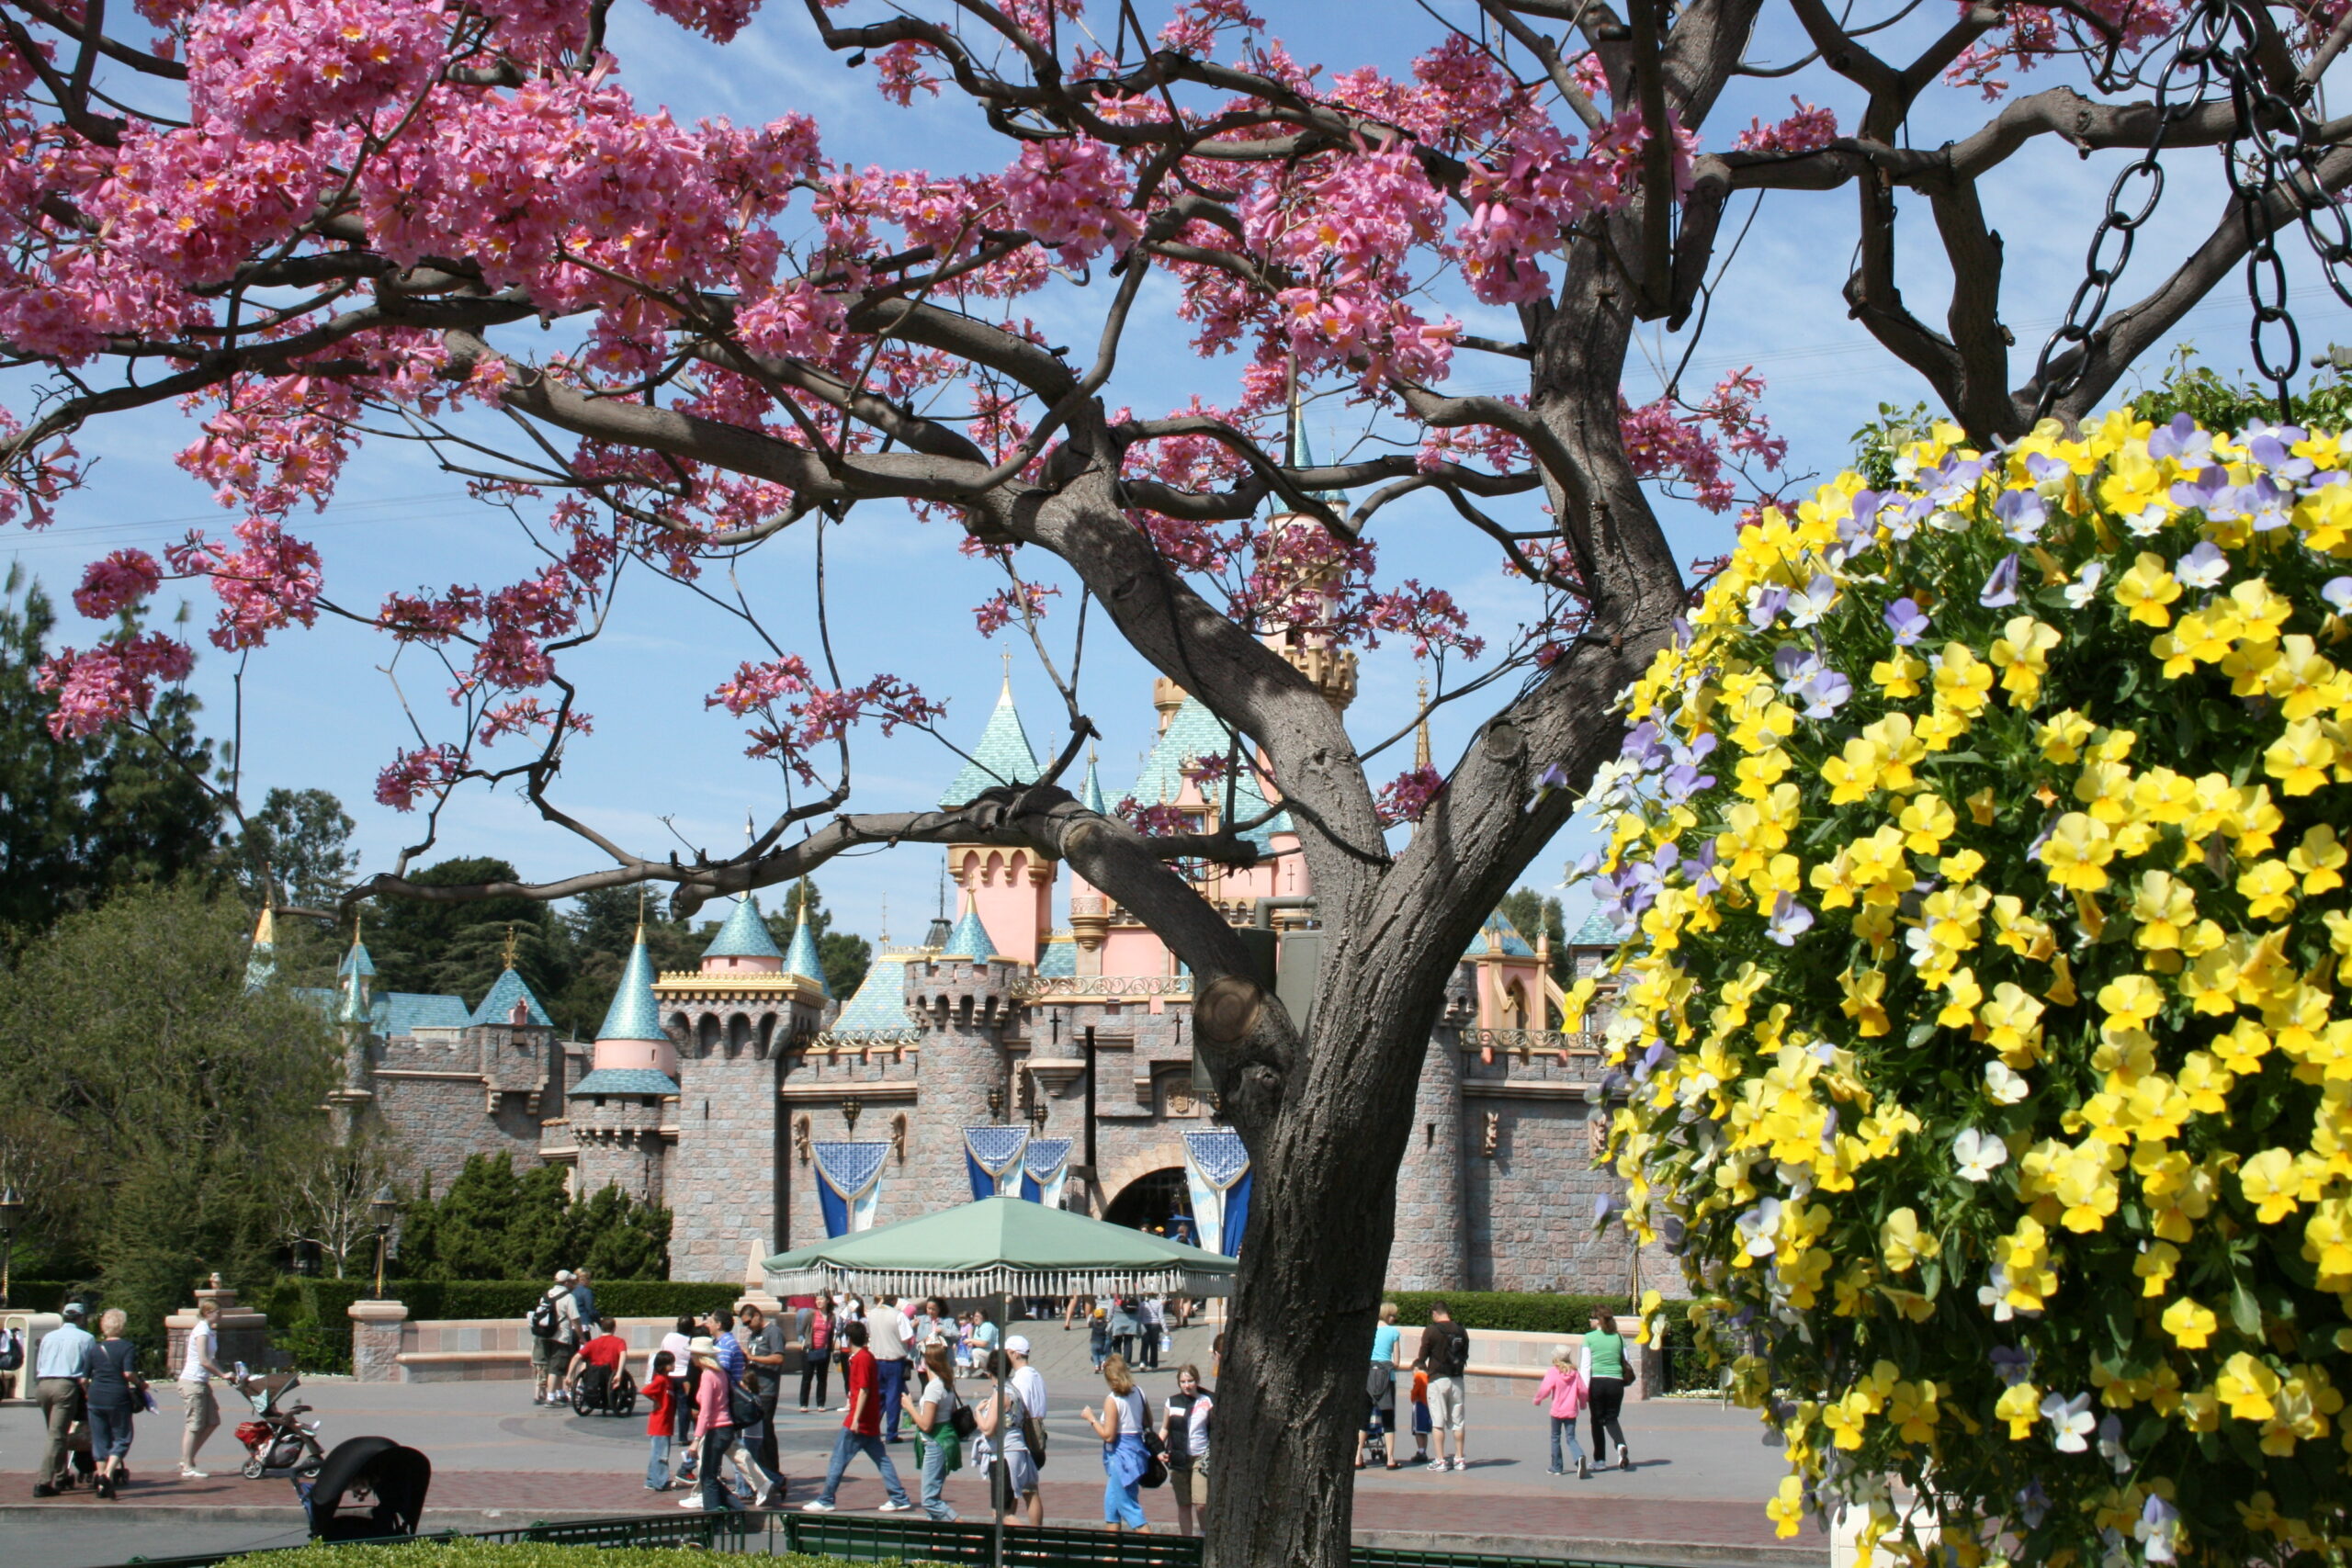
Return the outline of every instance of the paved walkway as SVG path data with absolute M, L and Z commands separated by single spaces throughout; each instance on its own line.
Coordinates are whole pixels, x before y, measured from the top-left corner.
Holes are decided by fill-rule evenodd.
M 1803 1566 L 1827 1561 L 1819 1538 L 1779 1544 L 1762 1509 L 1784 1470 L 1779 1451 L 1762 1446 L 1753 1415 L 1704 1403 L 1657 1400 L 1628 1405 L 1623 1423 L 1639 1461 L 1631 1472 L 1606 1472 L 1586 1481 L 1547 1475 L 1547 1424 L 1521 1397 L 1474 1400 L 1468 1472 L 1368 1471 L 1358 1476 L 1354 1526 L 1386 1542 L 1443 1535 L 1470 1549 L 1666 1562 L 1731 1562 Z M 305 1386 L 329 1446 L 349 1436 L 381 1433 L 425 1450 L 436 1466 L 427 1518 L 456 1528 L 485 1528 L 504 1518 L 634 1512 L 677 1506 L 675 1497 L 644 1491 L 644 1415 L 615 1421 L 532 1406 L 523 1382 L 386 1385 L 324 1380 Z M 217 1472 L 203 1483 L 169 1479 L 179 1427 L 175 1394 L 165 1390 L 159 1414 L 143 1419 L 131 1456 L 138 1480 L 111 1506 L 81 1493 L 36 1504 L 30 1489 L 41 1436 L 36 1410 L 0 1408 L 0 1532 L 10 1537 L 9 1568 L 78 1568 L 144 1555 L 282 1542 L 300 1523 L 289 1483 L 281 1478 L 249 1483 L 235 1473 L 235 1446 L 224 1430 L 202 1456 Z M 1084 1334 L 1028 1325 L 1053 1393 L 1046 1506 L 1054 1523 L 1099 1524 L 1102 1495 L 1095 1448 L 1078 1410 L 1101 1386 L 1085 1367 Z M 778 1438 L 793 1506 L 815 1495 L 841 1416 L 785 1409 Z M 839 1497 L 844 1509 L 870 1508 L 883 1498 L 869 1464 L 858 1459 Z M 969 1517 L 986 1517 L 985 1487 L 968 1471 L 950 1479 L 948 1501 Z M 1143 1495 L 1154 1528 L 1173 1526 L 1173 1502 L 1164 1489 Z M 1144 1375 L 1154 1404 L 1174 1385 L 1172 1370 Z M 1205 1364 L 1205 1337 L 1192 1331 L 1182 1350 Z M 235 1400 L 223 1399 L 224 1415 L 233 1427 Z M 900 1469 L 912 1486 L 910 1446 Z

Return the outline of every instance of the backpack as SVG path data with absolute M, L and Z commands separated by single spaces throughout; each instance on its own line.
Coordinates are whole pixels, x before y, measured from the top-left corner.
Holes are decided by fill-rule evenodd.
M 556 1337 L 560 1325 L 560 1314 L 553 1297 L 543 1295 L 534 1305 L 527 1317 L 529 1331 L 536 1338 L 551 1339 Z

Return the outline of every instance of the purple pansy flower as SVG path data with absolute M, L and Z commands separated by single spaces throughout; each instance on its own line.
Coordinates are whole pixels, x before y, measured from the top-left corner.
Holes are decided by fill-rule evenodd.
M 2321 590 L 2322 596 L 2339 615 L 2352 615 L 2352 576 L 2339 576 L 2330 580 Z
M 1815 922 L 1813 912 L 1786 891 L 1777 894 L 1772 907 L 1767 932 L 1769 940 L 1784 947 L 1792 946 L 1797 939 Z
M 1996 516 L 2002 521 L 2005 536 L 2017 543 L 2030 543 L 2037 539 L 2046 520 L 2046 509 L 2039 494 L 2031 491 L 2011 490 L 2003 491 L 1996 500 L 1994 509 Z
M 1906 649 L 1916 644 L 1930 629 L 1930 618 L 1911 597 L 1904 596 L 1890 604 L 1883 612 L 1883 619 L 1894 636 L 1895 646 Z
M 2012 606 L 2018 602 L 2019 557 L 2012 552 L 1998 563 L 1980 592 L 1979 604 L 1987 609 Z

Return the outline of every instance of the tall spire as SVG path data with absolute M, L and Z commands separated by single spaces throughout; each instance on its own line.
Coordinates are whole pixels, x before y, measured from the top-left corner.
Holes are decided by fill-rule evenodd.
M 1099 783 L 1095 748 L 1090 745 L 1087 769 L 1079 796 L 1080 804 L 1088 810 L 1102 815 L 1109 815 Z
M 244 981 L 244 989 L 249 994 L 264 988 L 276 976 L 274 908 L 266 905 L 258 919 L 252 942 Z
M 799 907 L 798 919 L 784 963 L 784 972 L 812 981 L 824 996 L 831 997 L 825 980 L 821 961 L 809 921 L 808 903 L 808 885 L 804 877 L 799 886 Z
M 1415 764 L 1418 770 L 1428 770 L 1433 765 L 1428 722 L 1429 704 L 1427 681 L 1424 677 L 1417 684 L 1417 705 L 1419 716 L 1416 728 Z
M 979 739 L 967 759 L 943 793 L 939 804 L 943 809 L 964 806 L 989 789 L 1004 785 L 1034 784 L 1044 773 L 1017 713 L 1011 688 L 1010 656 L 1008 652 L 1002 686 L 996 705 Z
M 654 974 L 640 919 L 638 934 L 612 1001 L 597 1034 L 596 1039 L 648 1041 L 667 1043 L 667 1035 L 660 1027 L 658 1007 L 651 988 Z

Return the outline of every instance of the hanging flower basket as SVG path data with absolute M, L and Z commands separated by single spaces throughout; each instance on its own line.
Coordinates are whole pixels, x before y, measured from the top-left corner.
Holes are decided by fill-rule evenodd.
M 1902 453 L 1892 491 L 1845 475 L 1790 516 L 1765 514 L 1629 697 L 1629 739 L 1594 790 L 1613 818 L 1600 893 L 1623 936 L 1611 1061 L 1634 1087 L 1611 1143 L 1636 1231 L 1679 1248 L 1702 1302 L 1694 1317 L 1737 1393 L 1784 1434 L 1792 1472 L 1770 1508 L 1783 1534 L 1847 1503 L 1877 1536 L 1896 1526 L 1889 1483 L 1933 1494 L 1924 1516 L 1961 1562 L 2273 1561 L 2352 1535 L 2344 1397 L 2352 1375 L 2352 1010 L 2338 976 L 2352 950 L 2346 842 L 2352 830 L 2352 489 L 2335 437 L 2276 427 L 2229 437 L 2119 413 L 2071 441 L 2052 423 L 2002 453 L 1967 451 L 1949 426 Z

